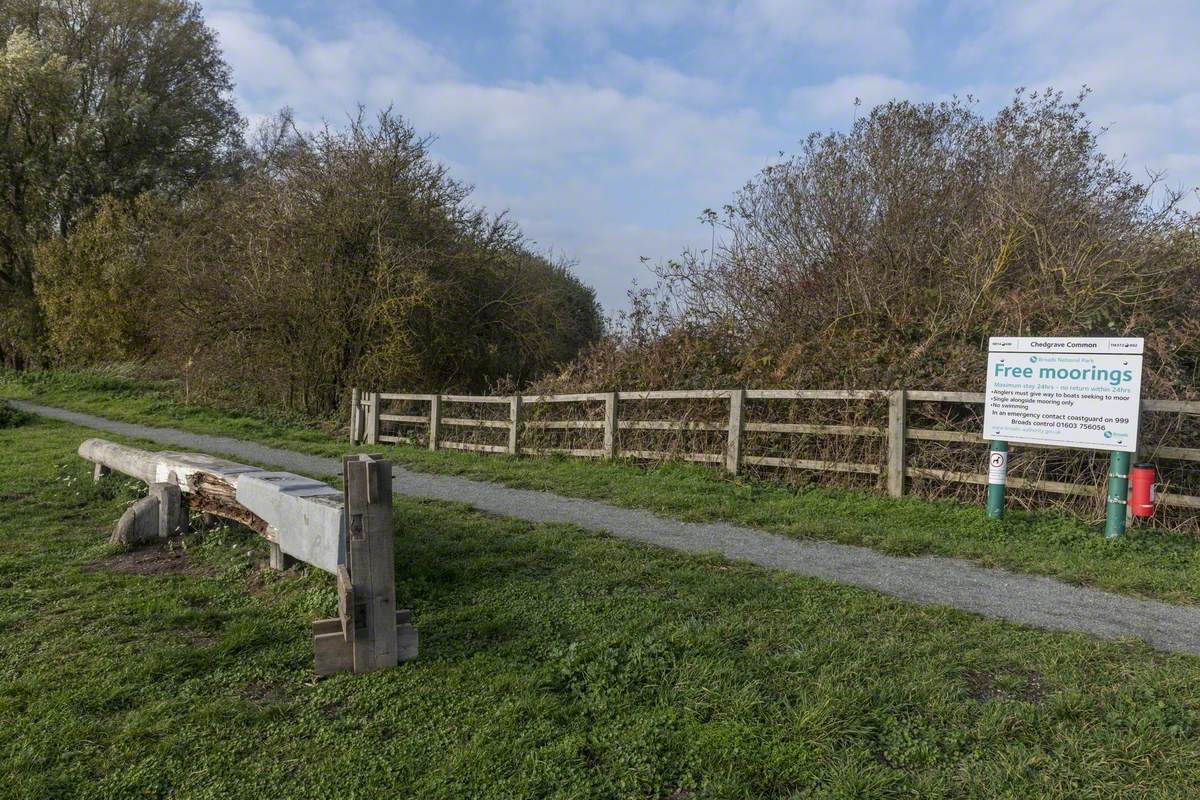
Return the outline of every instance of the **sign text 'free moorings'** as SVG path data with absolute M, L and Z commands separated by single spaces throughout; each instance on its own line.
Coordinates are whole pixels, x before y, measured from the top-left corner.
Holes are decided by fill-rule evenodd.
M 1102 450 L 1136 451 L 1139 419 L 1143 342 L 1142 338 L 991 337 L 989 344 L 987 385 L 983 435 L 986 439 Z

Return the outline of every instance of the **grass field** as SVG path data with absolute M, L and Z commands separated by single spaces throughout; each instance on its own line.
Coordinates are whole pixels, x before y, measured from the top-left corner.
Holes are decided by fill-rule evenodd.
M 481 515 L 459 506 L 402 499 L 396 503 L 398 601 L 412 609 L 423 640 L 420 660 L 382 673 L 312 681 L 308 623 L 335 610 L 332 580 L 316 570 L 265 571 L 263 542 L 241 528 L 220 528 L 159 549 L 115 553 L 103 540 L 137 487 L 116 478 L 96 486 L 73 448 L 92 431 L 41 421 L 0 431 L 0 776 L 0 798 L 239 797 L 601 798 L 900 797 L 1193 797 L 1200 793 L 1200 659 L 1152 652 L 1143 645 L 1027 630 L 939 608 L 921 608 L 857 590 L 709 559 L 683 556 L 552 525 L 533 525 Z
M 415 470 L 449 474 L 600 500 L 693 521 L 727 520 L 788 535 L 864 545 L 893 554 L 933 554 L 969 558 L 983 564 L 1039 574 L 1117 592 L 1192 604 L 1200 602 L 1200 542 L 1192 535 L 1134 529 L 1122 542 L 1105 542 L 1098 528 L 1063 515 L 1011 512 L 1003 522 L 986 521 L 982 509 L 953 503 L 891 498 L 855 492 L 795 488 L 762 481 L 728 479 L 705 467 L 677 464 L 653 466 L 551 458 L 518 458 L 378 445 L 370 447 Z M 21 397 L 132 422 L 178 427 L 197 432 L 230 435 L 305 452 L 336 456 L 352 448 L 333 438 L 330 430 L 293 420 L 265 418 L 179 403 L 166 391 L 118 376 L 86 373 L 0 373 L 0 396 Z

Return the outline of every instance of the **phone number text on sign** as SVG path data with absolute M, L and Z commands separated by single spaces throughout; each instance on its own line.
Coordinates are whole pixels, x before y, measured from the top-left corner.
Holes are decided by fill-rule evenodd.
M 987 439 L 1103 450 L 1136 451 L 1139 418 L 1143 339 L 1124 338 L 992 337 L 989 342 L 987 385 L 983 436 Z

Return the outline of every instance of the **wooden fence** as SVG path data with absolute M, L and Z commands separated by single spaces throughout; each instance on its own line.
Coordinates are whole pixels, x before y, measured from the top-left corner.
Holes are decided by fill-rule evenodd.
M 426 426 L 429 450 L 448 449 L 539 455 L 555 453 L 581 457 L 657 460 L 674 459 L 720 465 L 733 475 L 746 465 L 884 476 L 890 496 L 903 496 L 908 478 L 986 485 L 987 474 L 911 466 L 906 458 L 906 444 L 911 441 L 987 444 L 987 440 L 973 432 L 909 427 L 909 402 L 984 404 L 984 393 L 916 390 L 797 390 L 757 389 L 673 390 L 541 395 L 441 395 L 355 391 L 352 395 L 351 439 L 356 443 L 399 442 L 404 438 L 384 431 L 384 423 Z M 746 432 L 867 437 L 880 437 L 886 441 L 886 458 L 882 464 L 750 455 L 741 452 Z M 855 400 L 887 403 L 887 426 L 766 422 L 747 419 L 746 402 L 750 400 L 811 401 L 818 400 Z M 620 430 L 725 432 L 725 445 L 723 453 L 675 452 L 619 448 Z M 720 422 L 624 418 L 623 410 L 641 402 L 666 400 L 720 400 L 728 402 L 728 420 Z M 599 448 L 521 448 L 522 431 L 534 429 L 603 430 L 603 445 Z M 525 420 L 527 408 L 536 404 L 603 404 L 604 419 L 574 420 Z M 1096 496 L 1101 487 L 1076 483 L 1008 477 L 1009 488 L 1088 497 Z M 444 431 L 457 428 L 493 428 L 507 430 L 507 446 L 448 440 Z M 442 416 L 443 404 L 507 405 L 508 419 L 484 419 Z M 1143 400 L 1142 411 L 1200 416 L 1200 401 Z M 1139 454 L 1150 459 L 1200 462 L 1200 449 L 1159 446 L 1147 448 Z M 381 413 L 383 402 L 400 401 L 429 405 L 427 414 L 405 415 Z M 1165 492 L 1158 497 L 1158 504 L 1200 510 L 1200 496 Z M 1014 445 L 1038 449 L 1056 449 L 1045 445 Z

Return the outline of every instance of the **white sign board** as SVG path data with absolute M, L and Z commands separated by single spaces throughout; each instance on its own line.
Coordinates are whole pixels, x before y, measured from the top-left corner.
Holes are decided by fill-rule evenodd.
M 987 384 L 983 435 L 985 439 L 1081 448 L 1135 452 L 1139 420 L 1143 338 L 991 337 L 989 344 Z

